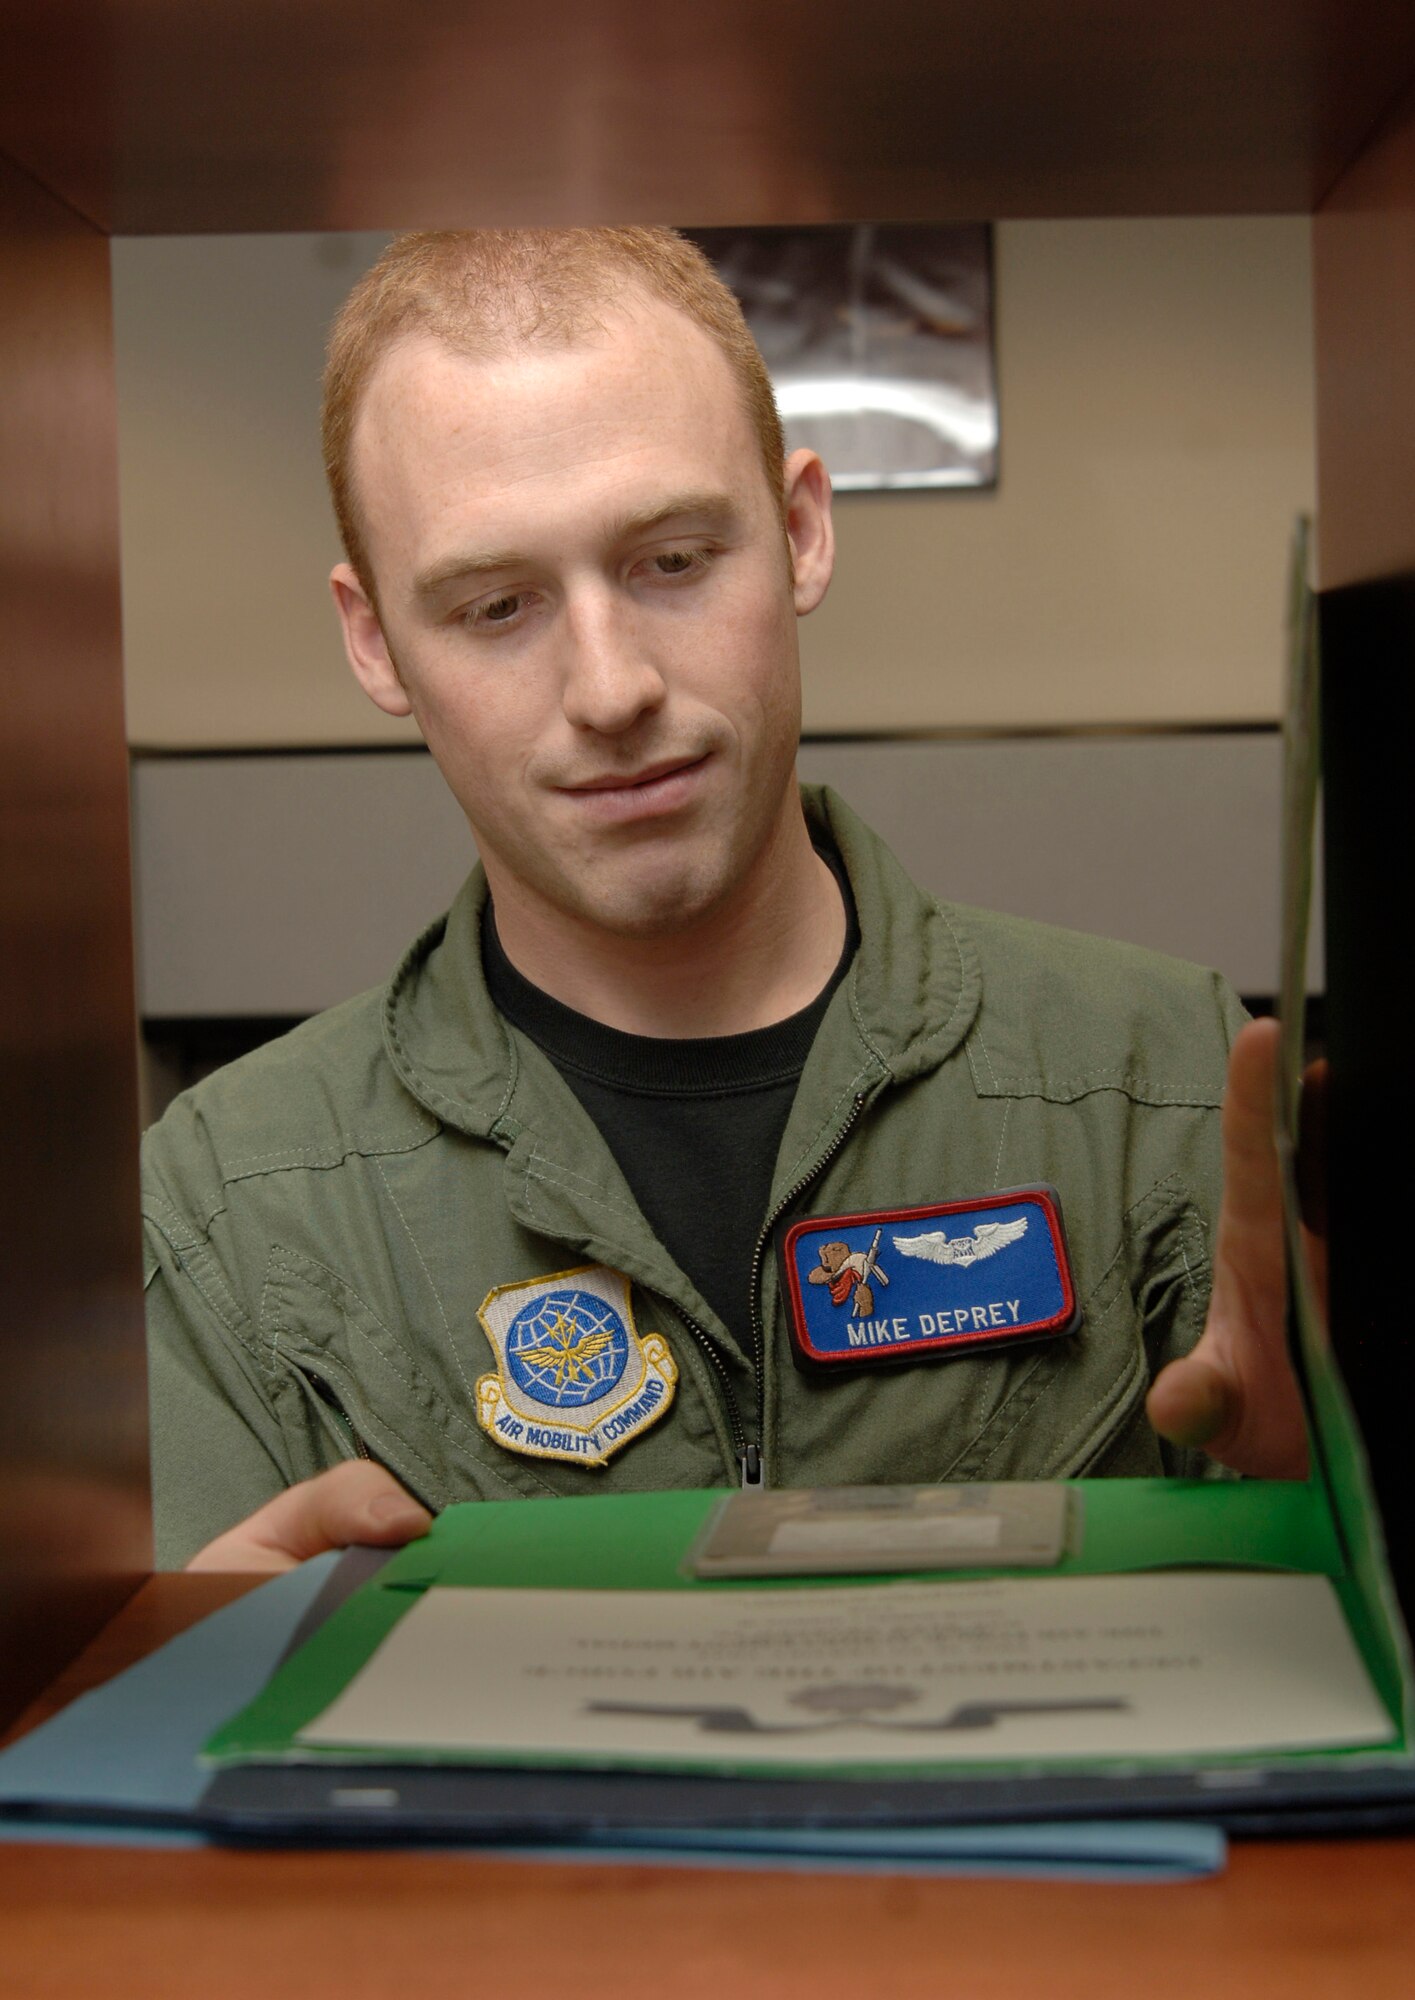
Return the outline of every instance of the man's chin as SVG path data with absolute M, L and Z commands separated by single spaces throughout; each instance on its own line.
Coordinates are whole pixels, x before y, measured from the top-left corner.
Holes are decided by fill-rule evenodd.
M 690 861 L 680 855 L 676 865 L 644 866 L 645 857 L 639 857 L 638 865 L 597 872 L 593 878 L 574 883 L 562 907 L 595 930 L 631 943 L 684 936 L 708 919 L 730 899 L 734 878 L 724 859 Z
M 686 935 L 711 916 L 724 900 L 723 894 L 707 895 L 685 889 L 679 892 L 651 893 L 584 900 L 574 914 L 599 933 L 636 943 L 666 940 Z

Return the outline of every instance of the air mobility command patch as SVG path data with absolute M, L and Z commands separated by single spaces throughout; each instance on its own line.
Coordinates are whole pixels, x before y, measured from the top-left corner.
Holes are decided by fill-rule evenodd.
M 639 1336 L 633 1319 L 628 1278 L 607 1267 L 596 1265 L 497 1287 L 486 1296 L 478 1316 L 496 1357 L 497 1371 L 480 1377 L 476 1385 L 477 1421 L 490 1436 L 512 1452 L 598 1466 L 660 1418 L 672 1402 L 679 1370 L 665 1340 L 655 1332 Z
M 1079 1319 L 1057 1195 L 1051 1187 L 1037 1186 L 925 1206 L 802 1219 L 785 1232 L 780 1251 L 795 1359 L 810 1371 L 849 1372 L 861 1366 L 931 1360 L 1074 1331 Z

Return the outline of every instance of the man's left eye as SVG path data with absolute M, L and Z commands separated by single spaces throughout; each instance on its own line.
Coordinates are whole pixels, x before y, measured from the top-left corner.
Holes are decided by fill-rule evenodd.
M 652 566 L 659 575 L 672 578 L 681 577 L 706 568 L 710 559 L 710 550 L 675 549 L 659 553 L 652 558 Z

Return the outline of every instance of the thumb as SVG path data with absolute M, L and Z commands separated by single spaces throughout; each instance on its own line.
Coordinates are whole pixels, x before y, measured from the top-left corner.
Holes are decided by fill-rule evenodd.
M 1151 1425 L 1159 1435 L 1175 1445 L 1188 1448 L 1207 1448 L 1219 1454 L 1241 1419 L 1241 1396 L 1235 1384 L 1213 1363 L 1197 1353 L 1172 1362 L 1158 1374 L 1146 1400 L 1146 1412 Z
M 352 1461 L 291 1487 L 204 1548 L 187 1564 L 188 1570 L 282 1571 L 325 1551 L 357 1544 L 396 1548 L 428 1532 L 433 1518 L 384 1467 L 365 1461 Z

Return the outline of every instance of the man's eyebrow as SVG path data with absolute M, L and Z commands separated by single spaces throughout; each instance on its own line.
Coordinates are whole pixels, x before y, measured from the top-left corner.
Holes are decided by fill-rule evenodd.
M 450 584 L 524 566 L 530 559 L 513 551 L 468 551 L 451 554 L 416 575 L 413 586 L 415 597 L 424 601 L 436 599 Z
M 719 491 L 706 490 L 676 494 L 653 506 L 617 517 L 609 525 L 609 540 L 614 543 L 626 541 L 678 521 L 691 522 L 713 530 L 724 530 L 738 519 L 738 509 L 730 496 Z M 516 551 L 472 550 L 450 554 L 418 574 L 414 581 L 414 596 L 423 601 L 436 600 L 450 585 L 484 576 L 531 566 L 532 558 Z
M 616 541 L 626 540 L 679 520 L 690 520 L 711 528 L 724 528 L 738 519 L 738 509 L 729 495 L 714 489 L 672 495 L 660 504 L 619 517 L 611 526 L 611 538 Z

